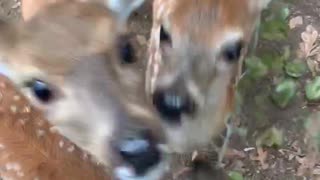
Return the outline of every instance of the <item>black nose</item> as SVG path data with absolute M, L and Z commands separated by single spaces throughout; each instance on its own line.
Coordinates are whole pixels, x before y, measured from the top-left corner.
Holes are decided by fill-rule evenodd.
M 189 96 L 182 93 L 177 93 L 173 91 L 167 91 L 156 91 L 153 96 L 153 103 L 157 110 L 164 118 L 166 120 L 170 123 L 179 123 L 181 118 L 182 114 L 189 114 L 193 113 L 195 108 L 195 104 Z
M 119 152 L 124 161 L 133 167 L 137 175 L 142 175 L 146 173 L 152 167 L 160 162 L 161 157 L 160 153 L 155 144 L 150 136 L 146 135 L 144 135 L 138 138 L 137 137 L 133 138 L 127 138 L 121 141 L 120 145 L 119 146 Z

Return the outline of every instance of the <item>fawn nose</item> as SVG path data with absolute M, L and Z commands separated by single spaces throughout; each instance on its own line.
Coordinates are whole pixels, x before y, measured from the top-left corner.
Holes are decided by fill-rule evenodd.
M 153 103 L 155 107 L 162 117 L 167 121 L 174 124 L 179 123 L 183 114 L 190 114 L 194 112 L 195 108 L 195 104 L 193 100 L 187 93 L 183 93 L 183 91 L 167 90 L 157 90 L 153 95 Z
M 118 147 L 118 150 L 122 159 L 132 167 L 137 175 L 141 175 L 145 174 L 148 170 L 159 163 L 161 158 L 160 152 L 157 147 L 155 141 L 154 143 L 152 137 L 145 133 L 147 131 L 144 131 L 140 137 L 128 138 L 122 139 Z

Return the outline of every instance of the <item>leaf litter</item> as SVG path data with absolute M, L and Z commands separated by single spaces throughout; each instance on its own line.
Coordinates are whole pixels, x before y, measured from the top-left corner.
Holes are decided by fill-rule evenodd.
M 298 57 L 299 57 L 306 60 L 309 70 L 311 71 L 313 76 L 315 76 L 317 72 L 319 72 L 320 70 L 319 65 L 320 61 L 320 57 L 319 52 L 320 54 L 319 38 L 319 34 L 317 30 L 311 25 L 308 25 L 305 30 L 305 31 L 301 33 L 301 37 L 302 41 L 299 45 Z

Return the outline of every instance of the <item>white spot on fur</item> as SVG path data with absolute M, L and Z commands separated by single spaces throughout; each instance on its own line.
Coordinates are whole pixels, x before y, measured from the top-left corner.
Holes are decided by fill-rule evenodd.
M 0 88 L 4 89 L 5 88 L 7 87 L 6 84 L 7 83 L 1 82 L 0 84 Z
M 37 123 L 38 126 L 42 127 L 44 125 L 44 121 L 43 120 L 39 120 Z
M 24 177 L 24 173 L 20 171 L 17 173 L 18 178 L 19 177 Z
M 17 163 L 7 163 L 5 166 L 6 170 L 10 170 L 19 171 L 21 168 L 19 164 Z
M 60 140 L 62 141 L 59 141 L 59 147 L 62 148 L 63 148 L 64 144 L 64 141 Z
M 24 106 L 22 112 L 25 113 L 30 113 L 31 111 L 31 107 L 27 105 L 28 106 Z
M 10 111 L 13 113 L 17 113 L 17 106 L 13 105 L 10 106 Z
M 23 125 L 25 125 L 28 119 L 24 118 L 25 119 L 19 119 L 18 122 Z
M 3 175 L 1 175 L 1 179 L 4 180 L 15 180 L 13 178 Z
M 21 96 L 17 95 L 16 94 L 13 98 L 14 101 L 19 101 L 21 98 Z
M 45 135 L 45 131 L 40 129 L 39 130 L 38 129 L 36 133 L 38 138 L 43 137 Z
M 4 150 L 5 149 L 5 145 L 1 144 L 0 145 L 0 150 Z
M 72 152 L 74 151 L 75 147 L 72 145 L 66 150 L 71 153 Z
M 88 158 L 88 153 L 84 152 L 82 156 L 83 161 L 84 160 L 87 160 Z
M 58 133 L 59 132 L 57 127 L 52 127 L 48 130 L 52 133 Z

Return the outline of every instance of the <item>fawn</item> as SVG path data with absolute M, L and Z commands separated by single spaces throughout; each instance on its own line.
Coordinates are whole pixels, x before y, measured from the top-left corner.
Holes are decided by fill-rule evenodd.
M 259 21 L 261 12 L 268 4 L 270 0 L 153 0 L 153 22 L 149 47 L 149 56 L 146 74 L 146 90 L 148 95 L 161 116 L 171 148 L 177 152 L 187 152 L 206 145 L 225 129 L 225 122 L 233 111 L 235 94 L 235 83 L 240 72 L 242 58 Z
M 116 179 L 158 179 L 165 170 L 167 163 L 167 156 L 162 145 L 165 141 L 160 122 L 153 109 L 140 93 L 139 87 L 143 84 L 143 78 L 127 64 L 133 57 L 125 35 L 125 23 L 131 12 L 142 4 L 142 0 L 125 0 L 109 1 L 103 5 L 98 2 L 81 2 L 71 0 L 61 1 L 42 8 L 25 23 L 18 24 L 0 23 L 0 47 L 1 61 L 9 70 L 7 76 L 35 106 L 41 109 L 46 117 L 56 130 L 81 148 L 92 154 L 97 161 L 112 169 Z

